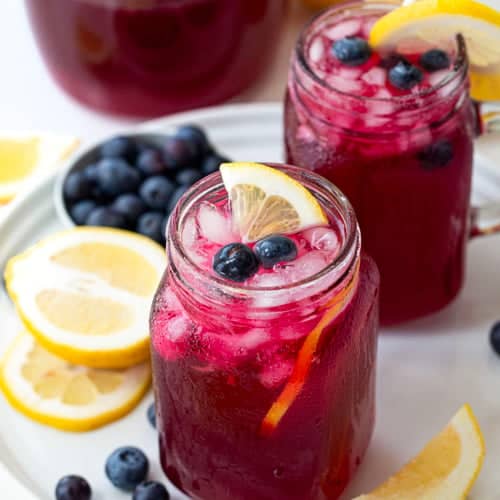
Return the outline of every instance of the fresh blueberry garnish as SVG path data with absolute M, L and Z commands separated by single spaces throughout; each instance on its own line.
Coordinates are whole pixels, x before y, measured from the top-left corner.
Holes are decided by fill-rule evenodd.
M 204 176 L 200 173 L 200 171 L 194 168 L 185 168 L 187 169 L 180 170 L 177 174 L 175 178 L 176 182 L 181 185 L 185 185 L 190 186 L 200 179 Z
M 189 185 L 183 185 L 185 186 L 181 186 L 177 187 L 171 196 L 168 203 L 167 208 L 167 213 L 170 214 L 174 209 L 177 203 L 184 193 L 189 189 Z
M 438 49 L 432 49 L 422 54 L 420 60 L 420 64 L 426 71 L 431 72 L 445 69 L 449 68 L 450 64 L 450 59 L 448 55 L 445 51 Z
M 134 162 L 135 161 L 138 150 L 137 146 L 134 140 L 128 137 L 124 137 L 118 136 L 102 144 L 100 149 L 100 153 L 103 158 L 123 158 L 130 162 Z
M 164 143 L 164 159 L 169 168 L 176 169 L 190 166 L 192 164 L 196 163 L 198 153 L 196 145 L 192 142 L 181 137 L 175 136 L 171 136 L 166 139 Z
M 169 500 L 170 496 L 167 490 L 164 485 L 158 482 L 152 481 L 147 481 L 139 485 L 134 492 L 132 500 Z
M 141 198 L 150 208 L 160 210 L 166 210 L 169 200 L 175 189 L 175 185 L 169 180 L 161 176 L 156 176 L 146 179 L 140 187 L 139 192 Z
M 236 282 L 243 282 L 252 276 L 257 272 L 259 265 L 257 258 L 251 249 L 247 246 L 241 243 L 231 243 L 221 248 L 215 255 L 213 261 L 213 270 L 220 276 Z
M 405 60 L 400 60 L 396 65 L 389 70 L 389 80 L 397 88 L 405 90 L 409 90 L 422 81 L 423 77 L 422 71 L 418 68 Z
M 208 175 L 215 172 L 219 170 L 219 167 L 221 163 L 229 162 L 230 160 L 217 154 L 211 154 L 204 159 L 201 166 L 201 171 L 203 175 Z
M 490 331 L 490 343 L 492 347 L 496 354 L 500 355 L 500 321 L 497 321 L 492 327 Z
M 353 37 L 348 37 L 335 41 L 332 46 L 332 52 L 336 58 L 346 65 L 351 66 L 358 66 L 364 64 L 371 57 L 371 50 L 367 41 L 363 38 L 351 36 Z
M 453 159 L 453 147 L 450 141 L 446 139 L 442 139 L 432 144 L 419 153 L 419 158 L 424 169 L 429 170 L 444 167 Z
M 270 269 L 277 263 L 294 260 L 297 256 L 297 248 L 295 242 L 286 236 L 278 235 L 270 235 L 260 240 L 255 244 L 254 251 L 258 259 L 265 269 Z
M 114 211 L 123 215 L 127 220 L 130 225 L 135 226 L 136 223 L 139 216 L 146 212 L 147 208 L 146 204 L 135 194 L 128 193 L 120 196 L 112 203 L 111 207 Z
M 55 493 L 56 500 L 90 500 L 91 496 L 91 489 L 89 483 L 82 477 L 75 475 L 68 475 L 60 479 L 56 486 Z
M 77 203 L 71 207 L 70 212 L 71 217 L 77 225 L 83 225 L 91 212 L 98 206 L 93 200 L 84 200 Z
M 65 180 L 63 188 L 64 195 L 66 200 L 70 202 L 75 202 L 90 197 L 92 190 L 92 184 L 87 177 L 83 171 L 77 171 L 69 174 Z
M 141 181 L 141 177 L 138 171 L 131 166 L 125 161 L 119 158 L 104 158 L 98 164 L 97 179 L 99 188 L 106 194 L 110 196 L 117 196 L 122 194 L 136 191 L 139 186 Z
M 127 229 L 127 221 L 124 215 L 116 212 L 108 207 L 98 207 L 92 210 L 85 221 L 85 225 L 92 226 L 97 226 Z
M 138 233 L 148 237 L 161 244 L 165 243 L 165 236 L 163 230 L 162 231 L 163 226 L 164 214 L 160 212 L 146 212 L 140 216 L 137 222 L 136 230 Z
M 186 125 L 179 128 L 176 134 L 176 136 L 187 140 L 191 142 L 196 145 L 198 156 L 203 156 L 209 153 L 212 149 L 208 139 L 204 131 L 200 127 L 193 125 Z
M 143 174 L 147 176 L 158 175 L 166 173 L 167 169 L 162 153 L 158 150 L 151 148 L 147 148 L 142 151 L 139 155 L 136 163 L 137 167 Z
M 114 486 L 125 491 L 132 491 L 141 483 L 146 479 L 149 468 L 149 463 L 145 454 L 139 448 L 128 446 L 116 449 L 108 458 L 105 465 L 105 474 Z
M 147 412 L 147 416 L 148 420 L 153 428 L 156 428 L 156 411 L 155 404 L 154 402 L 148 407 Z

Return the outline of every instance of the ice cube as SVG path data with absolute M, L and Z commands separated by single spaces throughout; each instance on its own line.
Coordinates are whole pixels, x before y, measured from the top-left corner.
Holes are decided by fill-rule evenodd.
M 261 370 L 259 376 L 260 381 L 263 386 L 270 389 L 281 385 L 285 383 L 292 373 L 294 365 L 294 362 L 281 356 L 277 355 L 275 358 L 265 364 Z
M 317 63 L 323 58 L 324 52 L 324 47 L 323 42 L 320 38 L 316 38 L 311 44 L 309 50 L 309 58 L 312 62 Z
M 332 254 L 337 254 L 340 248 L 340 243 L 338 235 L 333 229 L 326 227 L 318 227 L 309 229 L 304 232 L 304 236 L 309 242 L 311 248 Z
M 280 330 L 280 338 L 283 340 L 297 340 L 305 336 L 310 331 L 308 330 L 306 331 L 298 325 L 293 325 L 295 326 L 286 327 Z
M 183 246 L 189 248 L 193 248 L 195 244 L 198 237 L 198 232 L 196 222 L 194 215 L 190 215 L 192 216 L 187 217 L 184 223 L 182 230 L 182 235 L 181 237 Z
M 247 351 L 254 351 L 270 340 L 270 335 L 269 331 L 261 328 L 256 328 L 248 330 L 246 333 L 239 335 L 235 335 L 232 337 L 236 337 L 236 342 L 239 349 Z
M 188 332 L 192 330 L 193 324 L 188 318 L 183 315 L 177 315 L 170 319 L 168 323 L 166 323 L 167 331 L 167 335 L 169 339 L 173 342 L 177 342 L 185 336 L 186 336 Z
M 358 80 L 352 79 L 348 79 L 340 76 L 334 75 L 328 75 L 327 78 L 327 83 L 333 88 L 341 92 L 347 93 L 355 95 L 361 95 L 363 88 L 363 84 Z
M 290 278 L 289 282 L 297 282 L 313 276 L 325 268 L 330 260 L 324 252 L 320 250 L 313 250 L 292 262 L 286 268 L 286 272 Z
M 343 78 L 347 80 L 357 80 L 363 75 L 363 71 L 361 68 L 343 67 L 339 67 L 336 73 L 336 76 Z
M 372 28 L 375 23 L 378 19 L 378 18 L 373 17 L 375 18 L 370 18 L 366 19 L 362 24 L 361 31 L 362 38 L 369 39 Z
M 330 28 L 325 31 L 325 35 L 332 41 L 338 40 L 346 37 L 355 35 L 359 33 L 362 26 L 362 22 L 360 18 L 356 19 L 349 19 L 345 21 L 341 22 Z
M 390 91 L 384 88 L 380 88 L 376 93 L 373 100 L 370 100 L 370 103 L 369 107 L 370 113 L 380 116 L 384 116 L 388 115 L 393 114 L 396 109 L 396 106 L 393 100 L 392 101 L 393 97 Z
M 382 68 L 374 67 L 368 71 L 361 76 L 362 80 L 371 85 L 374 85 L 380 87 L 384 87 L 386 83 L 387 75 L 386 71 Z
M 230 243 L 236 240 L 231 227 L 231 221 L 230 217 L 225 215 L 218 207 L 204 201 L 200 206 L 198 212 L 198 223 L 201 235 L 209 241 L 222 245 Z
M 317 139 L 313 131 L 308 125 L 302 124 L 298 127 L 296 137 L 297 135 L 297 140 L 305 142 L 313 142 Z

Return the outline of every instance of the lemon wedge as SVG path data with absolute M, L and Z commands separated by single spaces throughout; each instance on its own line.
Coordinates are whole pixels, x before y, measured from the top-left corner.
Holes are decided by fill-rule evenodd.
M 465 499 L 480 472 L 484 458 L 485 450 L 484 440 L 478 423 L 469 405 L 464 405 L 455 415 L 443 431 L 431 440 L 425 447 L 420 454 L 386 482 L 369 494 L 358 497 L 353 500 L 452 500 Z
M 79 227 L 50 236 L 8 262 L 5 273 L 6 287 L 26 327 L 48 351 L 72 363 L 104 368 L 116 368 L 127 367 L 146 360 L 149 354 L 149 334 L 148 319 L 151 302 L 165 265 L 164 249 L 145 237 L 126 231 L 103 228 L 85 228 Z
M 382 17 L 374 24 L 370 36 L 370 45 L 379 48 L 395 48 L 414 39 L 430 44 L 438 45 L 444 41 L 448 41 L 459 33 L 463 35 L 466 42 L 470 64 L 471 96 L 478 100 L 500 100 L 500 12 L 474 0 L 420 0 L 400 7 Z
M 244 242 L 252 242 L 273 233 L 290 234 L 309 227 L 328 224 L 328 220 L 321 206 L 314 196 L 303 186 L 297 181 L 281 171 L 261 163 L 225 163 L 220 166 L 220 172 L 231 202 L 232 217 L 234 229 L 239 232 Z
M 0 204 L 9 201 L 26 185 L 27 181 L 39 176 L 56 166 L 60 161 L 68 156 L 77 146 L 78 142 L 75 138 L 49 134 L 37 134 L 0 133 Z
M 0 369 L 0 387 L 13 407 L 35 421 L 60 429 L 72 431 L 85 431 L 97 428 L 124 416 L 138 404 L 148 389 L 151 381 L 151 370 L 148 362 L 124 370 L 109 370 L 89 368 L 71 364 L 45 350 L 30 334 L 23 332 L 16 337 L 2 362 Z

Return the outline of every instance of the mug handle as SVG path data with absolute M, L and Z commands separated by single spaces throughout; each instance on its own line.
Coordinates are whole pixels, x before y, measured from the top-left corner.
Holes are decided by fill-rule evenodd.
M 500 233 L 500 200 L 499 202 L 491 203 L 478 207 L 472 207 L 471 214 L 471 223 L 470 238 L 474 238 L 480 236 L 485 236 L 497 233 Z M 491 111 L 480 113 L 481 127 L 481 134 L 485 134 L 495 132 L 500 133 L 500 111 Z M 498 182 L 500 186 L 500 164 L 498 167 Z

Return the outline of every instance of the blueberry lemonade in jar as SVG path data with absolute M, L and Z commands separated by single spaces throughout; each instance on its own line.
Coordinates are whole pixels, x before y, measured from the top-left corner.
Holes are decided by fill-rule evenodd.
M 485 40 L 468 26 L 466 17 L 453 13 L 457 6 L 450 1 L 421 0 L 411 5 L 394 10 L 395 3 L 351 2 L 329 9 L 312 20 L 301 35 L 292 59 L 285 110 L 285 138 L 288 162 L 313 170 L 331 180 L 346 194 L 353 205 L 362 230 L 364 247 L 377 263 L 381 274 L 381 321 L 386 324 L 404 321 L 439 310 L 456 296 L 463 284 L 466 241 L 469 237 L 471 180 L 474 136 L 479 128 L 476 109 L 469 95 L 469 67 L 477 97 L 487 99 L 500 92 L 500 84 L 495 91 L 490 72 L 500 72 L 500 58 L 491 39 Z M 474 19 L 476 28 L 485 23 L 484 36 L 490 36 L 489 21 Z M 454 35 L 461 30 L 466 36 L 471 64 L 468 59 L 463 37 Z M 489 20 L 494 13 L 499 24 L 500 13 L 478 11 Z M 464 21 L 455 31 L 457 17 Z M 442 17 L 435 9 L 443 9 Z
M 361 253 L 360 233 L 354 213 L 346 198 L 332 184 L 311 172 L 293 167 L 255 164 L 223 164 L 220 172 L 203 179 L 184 195 L 171 216 L 167 232 L 168 265 L 153 305 L 151 316 L 152 354 L 162 467 L 171 481 L 192 498 L 209 500 L 262 499 L 276 500 L 338 498 L 364 456 L 374 425 L 375 364 L 378 323 L 378 272 L 372 260 Z

